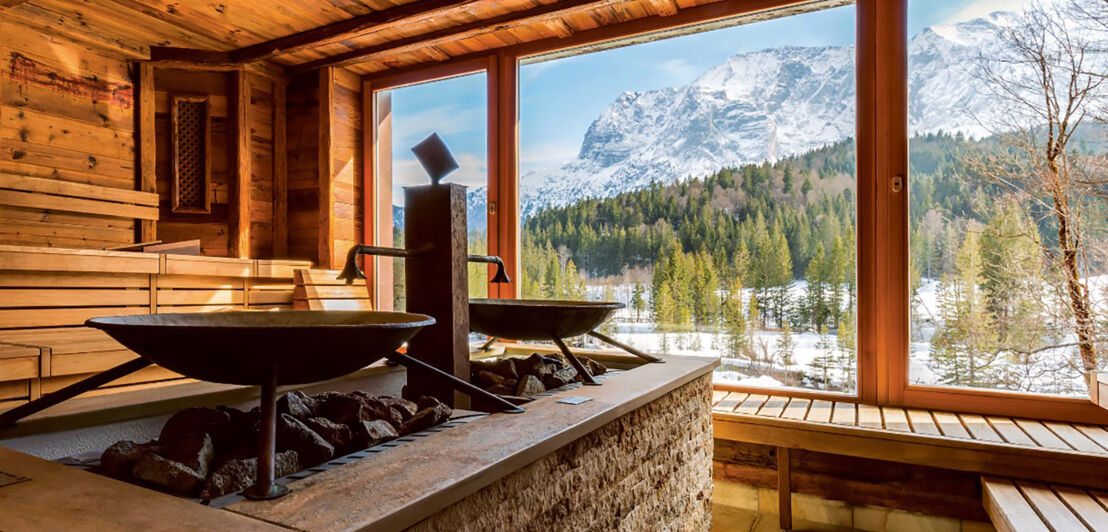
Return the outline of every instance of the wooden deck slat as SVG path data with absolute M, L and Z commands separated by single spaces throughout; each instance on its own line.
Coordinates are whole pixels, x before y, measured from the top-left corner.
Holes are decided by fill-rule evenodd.
M 834 402 L 832 421 L 833 424 L 855 426 L 856 424 L 856 404 L 845 402 Z
M 1068 505 L 1082 522 L 1092 530 L 1108 530 L 1108 511 L 1096 501 L 1090 493 L 1075 488 L 1063 486 L 1052 486 L 1057 495 Z
M 1047 422 L 1043 424 L 1048 427 L 1052 432 L 1068 444 L 1075 449 L 1086 452 L 1101 453 L 1105 452 L 1102 447 L 1079 431 L 1071 425 L 1065 423 L 1051 422 Z
M 895 407 L 881 407 L 885 426 L 886 429 L 908 432 L 912 432 L 909 422 L 904 409 Z
M 752 415 L 757 413 L 758 411 L 768 398 L 768 396 L 759 394 L 751 394 L 740 404 L 734 410 L 735 413 L 748 414 Z
M 932 412 L 935 421 L 939 428 L 945 436 L 960 438 L 972 439 L 970 435 L 966 430 L 959 419 L 955 414 L 948 412 Z
M 735 407 L 743 402 L 749 394 L 737 392 L 732 392 L 718 404 L 714 409 L 718 411 L 729 412 L 733 411 Z
M 880 409 L 876 406 L 865 404 L 858 404 L 857 418 L 858 418 L 857 426 L 861 427 L 881 429 L 883 426 Z
M 1015 421 L 1039 446 L 1056 449 L 1066 450 L 1070 450 L 1073 448 L 1059 438 L 1044 425 L 1040 422 L 1035 420 L 1021 419 L 1015 419 Z
M 1051 532 L 1049 528 L 1044 524 L 1035 510 L 1015 485 L 1009 479 L 987 478 L 982 480 L 983 488 L 983 501 L 986 511 L 998 531 L 1041 532 Z
M 734 392 L 730 392 L 719 390 L 713 390 L 712 395 L 712 403 L 713 407 L 719 404 L 719 402 L 729 395 L 729 394 Z
M 829 401 L 819 400 L 813 400 L 805 420 L 821 423 L 830 423 L 833 410 L 833 403 Z
M 978 415 L 962 414 L 959 417 L 966 428 L 974 439 L 980 440 L 1000 442 L 1004 441 L 1003 437 L 998 433 L 989 424 L 984 417 Z
M 760 416 L 776 417 L 779 418 L 782 414 L 789 401 L 790 398 L 785 396 L 770 396 L 769 398 L 757 413 Z
M 938 427 L 935 423 L 929 411 L 917 409 L 908 409 L 907 414 L 910 422 L 911 422 L 914 433 L 941 436 L 942 434 Z
M 783 418 L 801 420 L 805 419 L 812 401 L 808 399 L 798 398 L 793 398 L 785 409 L 781 417 Z
M 987 417 L 987 419 L 996 431 L 1009 443 L 1033 446 L 1038 445 L 1017 425 L 1013 419 L 1004 417 Z
M 1088 529 L 1073 512 L 1048 486 L 1032 482 L 1019 481 L 1017 485 L 1024 496 L 1031 504 L 1042 519 L 1054 530 L 1067 531 L 1079 531 Z
M 1087 425 L 1074 425 L 1076 429 L 1082 432 L 1086 436 L 1097 443 L 1107 451 L 1108 451 L 1108 432 L 1102 427 Z

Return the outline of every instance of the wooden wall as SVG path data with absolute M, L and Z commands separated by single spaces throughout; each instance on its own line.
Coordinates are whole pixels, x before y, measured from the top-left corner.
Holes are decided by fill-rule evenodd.
M 58 198 L 93 199 L 113 195 L 115 190 L 135 191 L 134 91 L 127 57 L 109 48 L 62 37 L 59 31 L 48 35 L 12 19 L 3 11 L 0 15 L 0 175 L 41 178 L 50 182 L 34 181 L 35 186 L 0 186 L 0 244 L 85 248 L 98 248 L 132 243 L 136 219 L 108 214 L 112 209 L 98 209 L 92 204 Z M 70 182 L 89 186 L 71 188 Z
M 364 215 L 364 163 L 362 113 L 362 79 L 346 70 L 335 70 L 331 102 L 331 143 L 333 186 L 332 184 L 334 228 L 332 254 L 332 267 L 338 267 L 343 264 L 347 250 L 356 243 L 361 243 L 363 239 Z
M 317 76 L 310 74 L 291 78 L 286 91 L 287 105 L 286 109 L 287 131 L 287 191 L 288 257 L 316 261 L 318 256 L 319 219 L 318 215 L 319 205 L 319 89 Z

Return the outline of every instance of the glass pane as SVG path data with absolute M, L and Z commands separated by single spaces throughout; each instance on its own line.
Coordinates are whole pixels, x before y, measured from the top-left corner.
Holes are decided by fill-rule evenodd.
M 722 358 L 715 382 L 853 392 L 856 387 L 855 326 L 855 95 L 854 6 L 846 6 L 580 55 L 533 59 L 520 68 L 522 294 L 527 298 L 615 300 L 627 305 L 605 326 L 609 335 L 646 351 Z
M 1103 341 L 1105 312 L 1108 211 L 1103 114 L 1107 10 L 1102 2 L 1091 0 L 1037 3 L 1029 1 L 912 0 L 909 15 L 910 222 L 912 325 L 909 377 L 912 384 L 971 387 L 1070 395 L 1086 395 L 1082 372 L 1097 367 L 1097 355 L 1108 347 Z
M 430 179 L 411 151 L 411 147 L 436 132 L 447 145 L 459 164 L 459 169 L 448 175 L 443 181 L 467 185 L 467 211 L 469 243 L 469 254 L 487 254 L 487 86 L 485 73 L 478 73 L 377 92 L 378 132 L 378 177 L 382 183 L 390 183 L 393 227 L 390 234 L 396 247 L 403 247 L 404 203 L 404 186 L 430 184 Z M 404 310 L 404 290 L 403 259 L 380 259 L 392 262 L 393 309 Z M 469 297 L 486 297 L 488 273 L 485 264 L 471 264 L 469 271 Z

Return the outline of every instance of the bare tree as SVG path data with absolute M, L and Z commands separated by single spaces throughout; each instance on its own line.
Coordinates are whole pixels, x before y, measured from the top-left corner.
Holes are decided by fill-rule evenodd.
M 1107 184 L 1101 158 L 1079 153 L 1073 141 L 1078 129 L 1100 109 L 1105 72 L 1096 38 L 1089 38 L 1093 32 L 1075 26 L 1072 22 L 1080 13 L 1072 6 L 1045 6 L 1034 3 L 1001 33 L 999 45 L 980 54 L 979 70 L 987 88 L 1006 105 L 1004 117 L 995 124 L 987 124 L 1002 140 L 1002 146 L 966 157 L 968 169 L 1007 190 L 1021 200 L 1027 210 L 1045 215 L 1057 233 L 1057 242 L 1050 242 L 1036 234 L 1032 236 L 1055 271 L 1059 271 L 1083 370 L 1089 371 L 1097 369 L 1096 321 L 1088 283 L 1089 270 L 1096 247 L 1087 228 L 1085 213 L 1091 202 L 1103 197 Z M 1094 13 L 1104 6 L 1090 4 L 1081 6 Z

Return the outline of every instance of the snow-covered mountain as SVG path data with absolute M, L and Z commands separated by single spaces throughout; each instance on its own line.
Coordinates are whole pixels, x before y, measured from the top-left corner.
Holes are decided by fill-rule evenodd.
M 583 198 L 607 196 L 647 186 L 653 181 L 666 183 L 689 176 L 703 176 L 723 168 L 800 154 L 855 135 L 855 47 L 798 47 L 788 46 L 735 55 L 683 87 L 621 94 L 587 129 L 578 156 L 558 168 L 529 172 L 521 177 L 521 209 L 524 217 L 542 207 L 568 204 Z M 990 122 L 1001 107 L 992 103 L 973 67 L 980 52 L 996 44 L 998 33 L 1015 15 L 1000 12 L 954 25 L 925 28 L 909 41 L 909 109 L 911 133 L 960 132 L 973 137 L 986 136 Z M 471 191 L 474 215 L 483 212 L 483 188 Z

